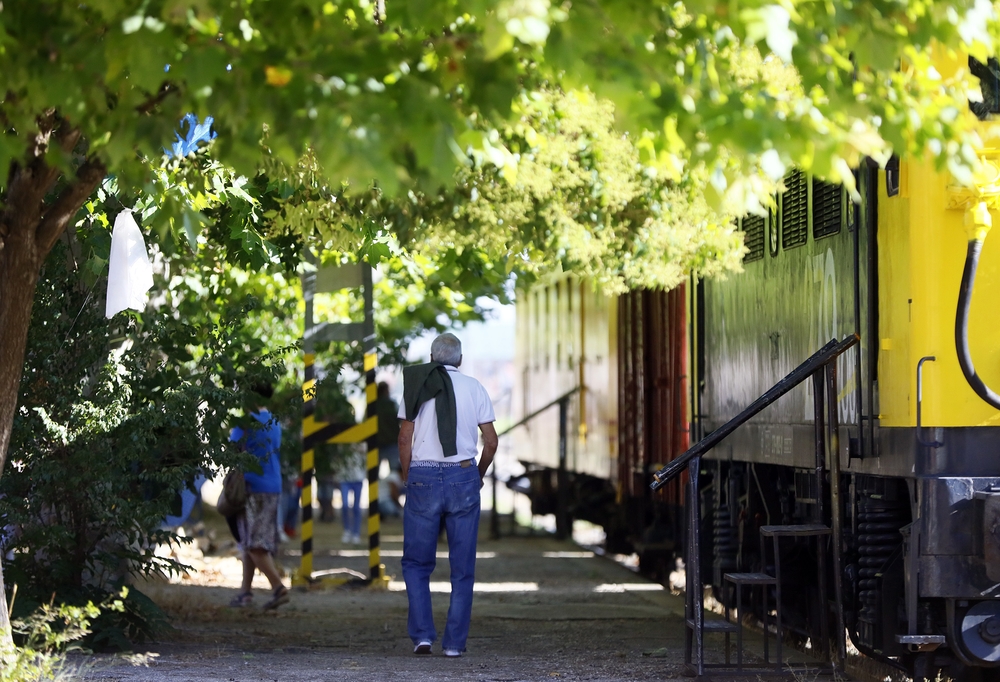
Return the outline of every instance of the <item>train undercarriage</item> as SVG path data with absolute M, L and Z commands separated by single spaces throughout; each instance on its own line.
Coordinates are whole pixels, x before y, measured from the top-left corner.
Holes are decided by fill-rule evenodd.
M 1000 549 L 998 519 L 1000 480 L 986 477 L 935 477 L 911 478 L 850 474 L 842 476 L 843 501 L 840 575 L 842 602 L 839 606 L 850 642 L 863 654 L 902 669 L 916 679 L 935 679 L 938 674 L 961 680 L 1000 680 L 1000 604 L 994 559 Z M 804 524 L 817 520 L 815 471 L 761 463 L 705 461 L 701 489 L 701 573 L 719 601 L 731 607 L 737 604 L 733 584 L 722 580 L 727 572 L 757 572 L 774 574 L 774 558 L 760 541 L 760 526 Z M 834 552 L 817 553 L 816 538 L 789 538 L 780 545 L 783 582 L 781 596 L 787 637 L 799 645 L 818 640 L 822 617 L 830 633 L 837 627 Z M 827 497 L 821 522 L 830 526 L 832 510 Z M 743 604 L 756 605 L 758 619 L 760 599 L 744 597 Z M 821 595 L 816 585 L 826 585 L 826 593 Z
M 1000 479 L 981 477 L 884 477 L 854 473 L 842 475 L 843 519 L 841 574 L 843 620 L 850 642 L 859 652 L 898 668 L 918 679 L 935 679 L 939 674 L 961 680 L 1000 680 L 1000 603 L 992 589 L 1000 592 L 996 560 L 1000 555 L 1000 491 Z M 702 576 L 720 603 L 736 606 L 734 587 L 722 577 L 731 572 L 774 572 L 774 557 L 767 550 L 761 558 L 760 526 L 801 524 L 816 520 L 816 473 L 810 469 L 737 461 L 704 460 L 700 484 Z M 641 572 L 665 585 L 683 551 L 683 510 L 666 503 L 619 503 L 609 482 L 592 476 L 569 474 L 568 516 L 604 526 L 608 553 L 637 553 Z M 830 633 L 838 626 L 833 551 L 825 551 L 825 596 L 816 589 L 820 568 L 815 538 L 799 538 L 781 543 L 782 605 L 786 642 L 801 647 L 817 639 L 824 616 Z M 559 501 L 556 469 L 535 468 L 524 475 L 534 514 L 557 514 Z M 744 596 L 743 605 L 752 605 L 761 619 L 759 593 Z M 830 525 L 832 510 L 827 496 L 823 522 Z

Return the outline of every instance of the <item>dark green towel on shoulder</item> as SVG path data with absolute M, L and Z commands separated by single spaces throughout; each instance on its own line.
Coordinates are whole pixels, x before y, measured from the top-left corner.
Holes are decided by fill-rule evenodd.
M 457 433 L 457 415 L 456 400 L 452 382 L 445 365 L 435 362 L 403 367 L 403 399 L 407 421 L 415 421 L 421 407 L 426 401 L 434 399 L 437 418 L 438 433 L 444 456 L 449 457 L 457 455 L 456 437 Z

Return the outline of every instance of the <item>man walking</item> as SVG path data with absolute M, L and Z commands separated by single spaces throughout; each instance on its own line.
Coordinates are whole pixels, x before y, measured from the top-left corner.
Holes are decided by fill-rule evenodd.
M 442 645 L 444 656 L 459 657 L 465 651 L 471 617 L 482 480 L 496 452 L 498 440 L 494 427 L 495 415 L 489 395 L 479 381 L 458 372 L 462 357 L 461 341 L 452 334 L 444 333 L 432 342 L 430 363 L 404 368 L 404 394 L 398 415 L 401 421 L 398 445 L 402 478 L 407 482 L 402 566 L 409 604 L 408 629 L 416 654 L 429 654 L 437 635 L 433 620 L 429 580 L 436 563 L 437 539 L 443 522 L 447 534 L 452 591 Z M 479 431 L 483 434 L 483 451 L 477 467 L 476 460 Z

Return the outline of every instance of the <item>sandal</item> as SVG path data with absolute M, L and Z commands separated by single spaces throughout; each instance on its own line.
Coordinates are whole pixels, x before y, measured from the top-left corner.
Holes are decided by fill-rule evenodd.
M 289 590 L 284 586 L 280 586 L 274 590 L 272 597 L 263 607 L 264 610 L 269 610 L 274 609 L 281 605 L 286 604 L 289 600 Z
M 235 608 L 244 608 L 252 606 L 253 596 L 251 592 L 243 592 L 245 593 L 240 593 L 229 602 L 229 606 Z

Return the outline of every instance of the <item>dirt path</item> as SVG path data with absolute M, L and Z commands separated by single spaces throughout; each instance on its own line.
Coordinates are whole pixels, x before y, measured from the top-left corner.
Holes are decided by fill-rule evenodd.
M 201 571 L 179 584 L 151 585 L 141 588 L 172 616 L 176 631 L 148 649 L 148 666 L 137 668 L 118 658 L 98 656 L 89 658 L 83 678 L 90 681 L 231 680 L 466 680 L 662 680 L 681 676 L 683 637 L 683 600 L 616 563 L 567 542 L 558 542 L 548 536 L 520 536 L 491 541 L 484 525 L 477 565 L 477 588 L 468 651 L 462 659 L 446 659 L 436 648 L 433 657 L 414 657 L 406 631 L 406 598 L 400 578 L 401 525 L 392 519 L 383 525 L 383 560 L 392 581 L 387 591 L 354 588 L 293 593 L 292 601 L 275 612 L 230 609 L 226 605 L 238 584 L 239 562 L 228 555 L 198 561 Z M 364 573 L 368 558 L 359 548 L 339 545 L 339 528 L 321 525 L 317 530 L 316 570 L 345 568 Z M 447 607 L 448 562 L 445 554 L 432 577 L 436 622 L 442 629 Z M 298 561 L 292 544 L 282 562 L 289 569 Z M 265 584 L 256 583 L 258 604 L 266 600 Z

